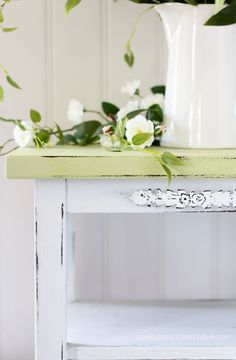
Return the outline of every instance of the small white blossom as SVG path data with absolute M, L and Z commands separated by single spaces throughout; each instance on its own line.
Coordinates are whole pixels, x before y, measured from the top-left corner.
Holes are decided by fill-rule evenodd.
M 84 107 L 82 103 L 76 99 L 71 99 L 68 106 L 68 113 L 67 111 L 68 119 L 69 121 L 75 124 L 78 124 L 82 122 L 84 114 Z
M 127 114 L 131 112 L 139 109 L 139 102 L 136 100 L 130 100 L 125 107 L 121 108 L 117 114 L 117 120 L 120 120 L 124 118 Z
M 141 82 L 140 80 L 131 80 L 133 81 L 128 81 L 123 87 L 122 85 L 121 92 L 123 94 L 127 94 L 131 97 L 133 97 L 138 89 L 140 88 Z
M 153 105 L 158 104 L 162 109 L 164 106 L 164 98 L 163 94 L 150 94 L 142 99 L 140 103 L 140 107 L 143 109 L 147 109 Z
M 152 135 L 148 140 L 141 145 L 137 147 L 144 148 L 150 146 L 152 144 L 154 140 L 154 135 L 153 137 L 154 132 L 154 128 L 153 123 L 151 120 L 147 120 L 143 115 L 137 115 L 137 116 L 130 120 L 126 123 L 126 136 L 128 141 L 132 144 L 132 140 L 135 135 L 145 133 L 151 133 Z
M 19 147 L 23 148 L 31 144 L 33 139 L 34 133 L 33 127 L 33 123 L 30 121 L 22 121 L 21 123 L 25 130 L 21 129 L 18 125 L 16 125 L 13 131 L 14 140 Z
M 103 135 L 100 136 L 100 143 L 102 146 L 108 150 L 118 151 L 120 150 L 122 146 L 121 141 L 113 136 L 111 136 L 103 134 Z

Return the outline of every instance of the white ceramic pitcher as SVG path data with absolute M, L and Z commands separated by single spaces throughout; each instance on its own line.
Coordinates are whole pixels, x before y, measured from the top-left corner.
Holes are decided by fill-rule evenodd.
M 164 3 L 156 6 L 156 10 L 161 16 L 165 30 L 169 50 L 165 105 L 165 122 L 167 130 L 162 139 L 162 146 L 171 147 L 202 148 L 236 148 L 236 25 L 224 26 L 204 26 L 205 21 L 214 13 L 214 5 L 201 5 L 195 6 L 177 3 Z

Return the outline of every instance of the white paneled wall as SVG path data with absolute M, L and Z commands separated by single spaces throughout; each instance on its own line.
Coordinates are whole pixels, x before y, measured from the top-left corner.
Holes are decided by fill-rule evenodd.
M 0 105 L 0 113 L 7 116 L 15 115 L 25 117 L 30 107 L 38 108 L 49 122 L 56 121 L 66 126 L 66 106 L 71 97 L 79 97 L 88 108 L 98 108 L 101 99 L 111 100 L 121 105 L 127 100 L 120 92 L 121 85 L 128 79 L 137 78 L 142 81 L 143 93 L 149 86 L 165 82 L 167 51 L 159 18 L 153 11 L 141 21 L 134 44 L 137 63 L 131 71 L 123 62 L 123 47 L 134 20 L 141 8 L 130 3 L 126 0 L 83 0 L 80 7 L 65 18 L 63 8 L 65 0 L 22 0 L 11 5 L 8 16 L 8 24 L 19 24 L 19 30 L 11 34 L 0 34 L 0 62 L 5 64 L 23 88 L 22 93 L 8 88 L 5 103 Z M 77 298 L 120 299 L 227 298 L 236 297 L 236 264 L 235 260 L 236 246 L 234 231 L 234 214 L 182 215 L 152 215 L 148 216 L 132 215 L 95 215 L 74 217 L 77 231 L 75 248 L 77 260 L 75 278 Z M 0 168 L 0 360 L 33 360 L 33 354 L 33 208 L 33 187 L 31 182 L 21 181 L 7 181 L 4 177 L 4 164 L 1 160 Z M 11 132 L 1 125 L 0 140 Z
M 0 360 L 32 360 L 34 344 L 33 319 L 33 183 L 29 181 L 9 181 L 5 179 L 4 159 L 0 158 Z M 20 26 L 17 32 L 5 34 L 0 33 L 0 63 L 4 64 L 10 73 L 22 87 L 24 91 L 18 91 L 5 85 L 6 93 L 4 104 L 0 104 L 0 114 L 6 116 L 16 116 L 23 118 L 27 115 L 30 107 L 39 108 L 44 115 L 45 109 L 45 78 L 46 74 L 45 51 L 45 12 L 44 1 L 30 0 L 15 1 L 9 8 L 6 15 L 7 24 Z M 12 136 L 11 129 L 0 123 L 0 142 L 8 136 Z M 1 83 L 3 78 L 1 73 L 0 78 Z
M 236 267 L 234 256 L 236 248 L 234 224 L 234 214 L 211 214 L 196 214 L 126 215 L 80 215 L 75 218 L 76 228 L 76 275 L 75 279 L 76 289 L 75 297 L 79 299 L 137 299 L 224 299 L 236 297 Z

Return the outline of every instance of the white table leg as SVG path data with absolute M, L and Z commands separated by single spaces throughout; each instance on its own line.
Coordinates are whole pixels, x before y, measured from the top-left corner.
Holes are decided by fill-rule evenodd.
M 66 310 L 65 261 L 66 257 L 65 250 L 66 201 L 66 180 L 53 181 L 47 180 L 38 180 L 35 186 L 35 310 L 35 360 L 66 360 Z
M 71 216 L 67 219 L 66 234 L 66 243 L 67 265 L 67 284 L 66 288 L 67 294 L 67 298 L 68 302 L 72 302 L 76 300 L 75 295 L 75 231 L 74 220 L 73 216 Z

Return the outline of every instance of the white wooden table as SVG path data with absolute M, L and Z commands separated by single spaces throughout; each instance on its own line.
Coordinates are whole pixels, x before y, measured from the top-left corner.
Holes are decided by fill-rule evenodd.
M 236 301 L 217 301 L 118 303 L 74 302 L 72 284 L 73 272 L 72 228 L 70 224 L 71 213 L 139 213 L 182 212 L 232 212 L 236 210 L 236 150 L 219 151 L 215 150 L 171 150 L 183 159 L 183 166 L 173 169 L 175 176 L 169 187 L 162 170 L 157 162 L 149 155 L 130 151 L 119 153 L 110 153 L 96 146 L 85 148 L 66 147 L 39 150 L 33 149 L 17 150 L 7 157 L 7 174 L 8 178 L 27 179 L 35 179 L 35 318 L 36 360 L 86 360 L 197 359 L 236 359 Z

